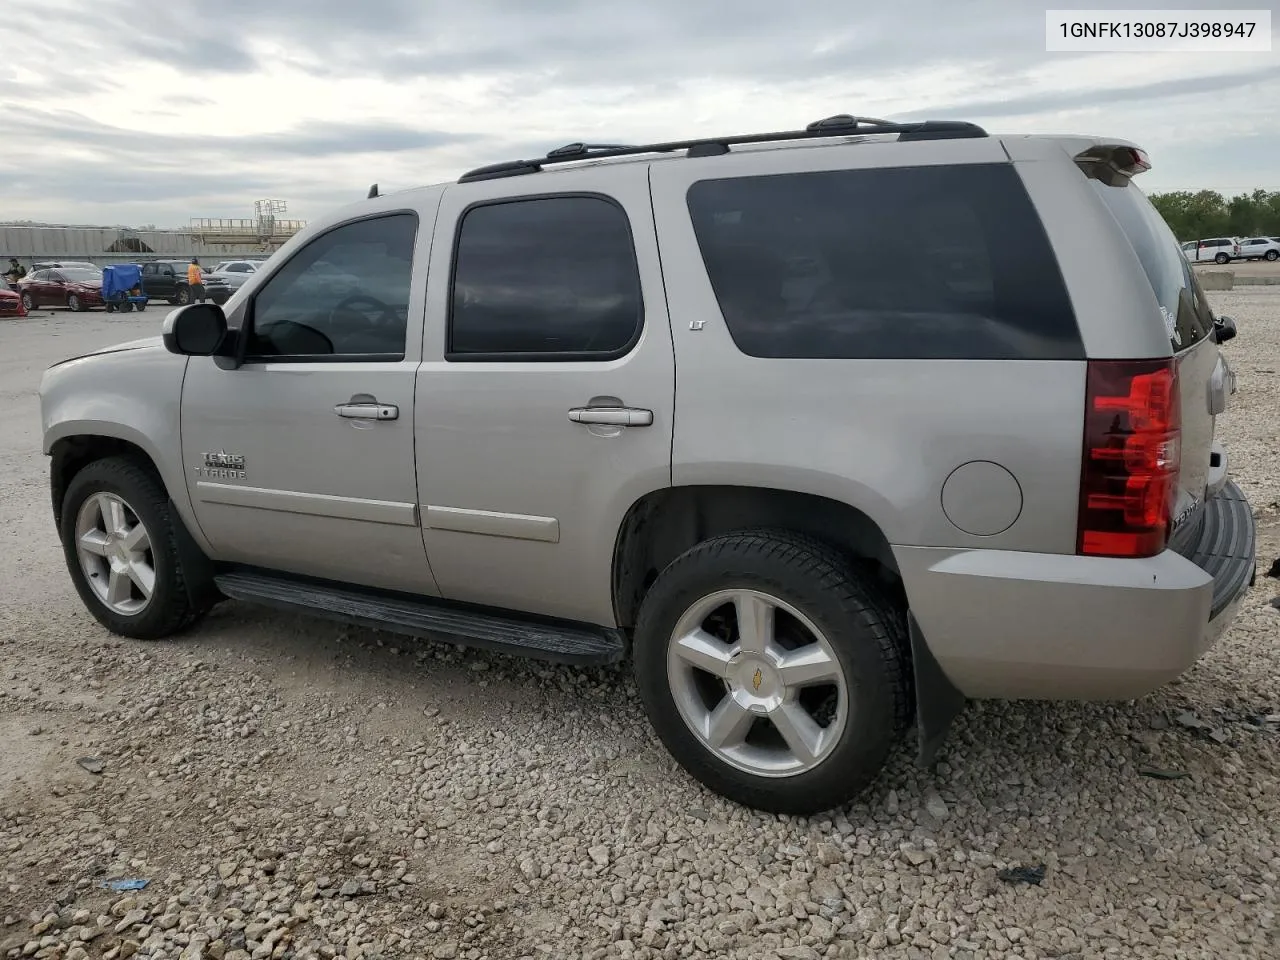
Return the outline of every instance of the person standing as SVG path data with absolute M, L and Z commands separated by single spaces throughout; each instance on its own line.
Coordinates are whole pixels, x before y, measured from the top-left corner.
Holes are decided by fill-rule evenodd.
M 190 302 L 205 302 L 206 297 L 202 271 L 197 257 L 193 257 L 187 269 L 187 276 L 190 295 Z

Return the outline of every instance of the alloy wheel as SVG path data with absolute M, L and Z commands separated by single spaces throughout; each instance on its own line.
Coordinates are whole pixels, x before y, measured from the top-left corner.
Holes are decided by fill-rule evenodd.
M 772 778 L 793 776 L 811 770 L 823 761 L 841 740 L 849 713 L 849 694 L 842 667 L 831 643 L 809 619 L 785 601 L 758 590 L 734 589 L 716 592 L 699 600 L 679 618 L 668 646 L 667 678 L 681 717 L 700 742 L 723 761 L 749 774 Z
M 80 507 L 75 530 L 77 553 L 88 583 L 101 602 L 114 613 L 130 616 L 141 613 L 150 603 L 156 584 L 155 561 L 149 532 L 136 513 L 123 499 L 113 493 L 99 492 L 88 497 Z

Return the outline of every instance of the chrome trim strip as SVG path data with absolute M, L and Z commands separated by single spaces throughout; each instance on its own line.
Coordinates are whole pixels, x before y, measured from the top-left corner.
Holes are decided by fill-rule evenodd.
M 423 524 L 424 528 L 464 533 L 552 543 L 559 543 L 559 524 L 556 518 L 478 510 L 432 505 L 425 505 L 423 509 Z
M 417 526 L 417 508 L 415 504 L 270 489 L 205 481 L 196 481 L 196 498 L 203 502 L 357 521 L 409 526 Z

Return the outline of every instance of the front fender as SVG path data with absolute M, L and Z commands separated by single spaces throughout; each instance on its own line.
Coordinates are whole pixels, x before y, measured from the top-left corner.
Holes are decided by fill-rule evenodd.
M 42 450 L 49 456 L 59 441 L 80 437 L 101 437 L 127 442 L 142 451 L 153 462 L 182 520 L 202 548 L 207 548 L 194 517 L 181 461 L 180 424 L 181 393 L 188 358 L 171 354 L 161 347 L 148 347 L 95 354 L 62 363 L 45 371 L 39 391 L 42 427 Z

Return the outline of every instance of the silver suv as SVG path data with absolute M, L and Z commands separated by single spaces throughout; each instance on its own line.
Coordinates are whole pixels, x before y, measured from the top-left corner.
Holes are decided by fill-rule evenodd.
M 89 610 L 112 632 L 146 640 L 174 635 L 224 597 L 561 662 L 597 664 L 629 659 L 655 732 L 688 772 L 719 793 L 755 808 L 805 814 L 845 803 L 871 781 L 911 724 L 928 761 L 966 698 L 1134 698 L 1186 671 L 1228 623 L 1254 576 L 1254 521 L 1213 432 L 1235 384 L 1219 350 L 1236 325 L 1213 314 L 1174 237 L 1132 180 L 1149 166 L 1144 153 L 1123 140 L 994 135 L 959 121 L 901 124 L 839 116 L 797 131 L 625 147 L 575 144 L 538 159 L 488 166 L 447 184 L 368 198 L 306 227 L 228 301 L 172 311 L 162 335 L 55 365 L 41 384 L 44 449 L 52 458 L 52 501 L 71 577 Z

